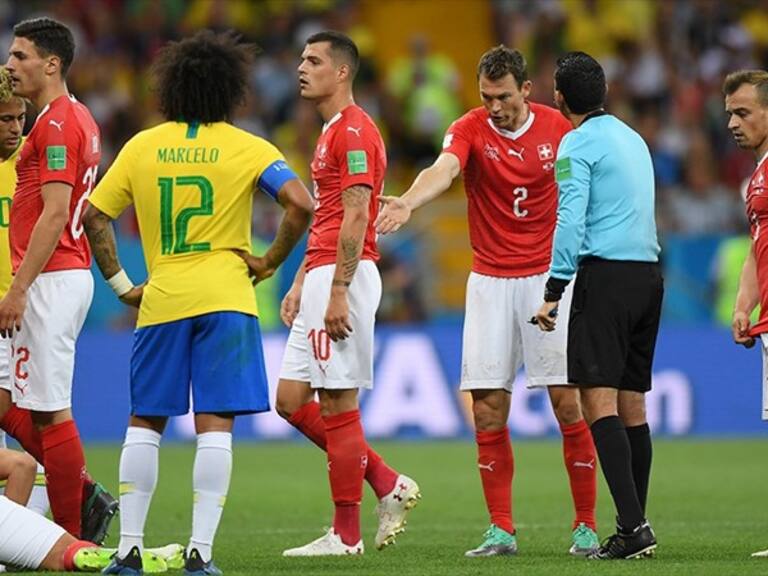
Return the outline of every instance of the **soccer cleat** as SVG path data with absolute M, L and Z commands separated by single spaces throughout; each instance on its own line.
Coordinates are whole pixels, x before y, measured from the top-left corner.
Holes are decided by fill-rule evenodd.
M 145 548 L 144 554 L 151 553 L 161 558 L 165 561 L 167 568 L 172 570 L 184 568 L 185 562 L 185 548 L 180 544 L 174 543 L 162 547 L 150 548 Z
M 361 555 L 364 553 L 364 545 L 362 539 L 354 546 L 346 545 L 331 527 L 323 536 L 303 546 L 285 550 L 282 555 L 286 557 L 336 556 Z
M 138 547 L 134 546 L 124 558 L 119 558 L 116 554 L 112 556 L 110 563 L 102 570 L 102 574 L 111 574 L 125 576 L 143 576 L 143 570 L 142 557 Z
M 212 558 L 206 562 L 204 562 L 197 549 L 193 548 L 186 558 L 184 569 L 184 576 L 222 576 L 222 572 L 214 563 Z
M 108 493 L 100 483 L 96 482 L 87 483 L 84 489 L 85 494 L 81 514 L 81 539 L 100 544 L 106 539 L 108 528 L 119 506 L 117 500 Z
M 170 544 L 164 547 L 154 548 L 145 548 L 142 554 L 142 568 L 144 573 L 160 573 L 165 572 L 169 569 L 181 569 L 184 565 L 183 553 L 185 549 L 179 544 Z M 74 563 L 79 571 L 93 571 L 104 570 L 116 556 L 117 552 L 116 548 L 91 547 L 78 550 L 74 558 Z
M 569 550 L 569 554 L 576 556 L 585 556 L 598 550 L 600 545 L 596 532 L 581 522 L 572 532 L 572 545 Z
M 484 534 L 484 540 L 482 544 L 476 548 L 466 552 L 465 556 L 471 558 L 504 555 L 513 555 L 517 554 L 517 548 L 516 535 L 509 533 L 493 524 Z
M 397 535 L 405 531 L 407 513 L 416 506 L 421 498 L 419 487 L 415 481 L 405 475 L 399 475 L 393 490 L 382 498 L 377 505 L 376 512 L 379 522 L 374 542 L 376 548 L 380 550 L 395 542 Z
M 760 558 L 768 558 L 768 549 L 760 551 L 751 554 L 751 557 Z
M 601 546 L 594 552 L 586 556 L 587 559 L 597 560 L 630 559 L 648 557 L 652 556 L 657 546 L 655 535 L 647 521 L 636 527 L 631 533 L 624 533 L 618 528 L 617 533 L 607 538 Z

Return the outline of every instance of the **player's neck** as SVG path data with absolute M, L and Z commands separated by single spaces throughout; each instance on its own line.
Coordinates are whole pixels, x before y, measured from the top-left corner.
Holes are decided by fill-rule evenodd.
M 511 125 L 508 130 L 512 132 L 515 132 L 525 125 L 529 118 L 530 114 L 530 106 L 527 100 L 524 104 L 524 108 L 521 112 L 513 121 Z
M 754 149 L 756 161 L 758 165 L 768 152 L 768 137 L 759 147 Z
M 58 82 L 45 87 L 41 91 L 34 95 L 30 96 L 30 99 L 33 103 L 38 111 L 41 111 L 50 103 L 61 96 L 69 94 L 65 82 Z
M 316 105 L 317 109 L 321 116 L 324 122 L 328 122 L 345 108 L 355 103 L 351 92 L 339 92 L 326 98 L 328 99 L 319 100 Z

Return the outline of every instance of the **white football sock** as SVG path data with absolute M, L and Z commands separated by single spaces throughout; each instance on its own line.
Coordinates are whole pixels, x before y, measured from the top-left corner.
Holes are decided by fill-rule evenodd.
M 49 510 L 49 501 L 47 492 L 44 468 L 39 462 L 37 465 L 37 473 L 31 494 L 27 504 L 27 508 L 41 515 L 45 516 Z
M 219 524 L 229 486 L 232 466 L 232 434 L 227 432 L 209 432 L 197 435 L 197 449 L 193 472 L 193 485 L 194 497 L 192 534 L 187 551 L 189 555 L 192 549 L 197 549 L 203 561 L 211 560 L 213 540 Z
M 118 558 L 125 558 L 132 548 L 136 545 L 142 552 L 144 527 L 153 493 L 156 486 L 158 473 L 159 448 L 161 435 L 150 429 L 132 426 L 127 428 L 125 440 L 121 455 L 119 471 L 120 533 L 120 541 L 118 551 Z

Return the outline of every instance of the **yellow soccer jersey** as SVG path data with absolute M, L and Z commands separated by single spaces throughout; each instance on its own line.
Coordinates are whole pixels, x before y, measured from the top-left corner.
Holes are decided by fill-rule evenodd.
M 12 270 L 8 230 L 10 210 L 16 185 L 16 172 L 15 167 L 19 152 L 23 146 L 24 140 L 22 139 L 18 147 L 8 159 L 0 162 L 0 298 L 6 294 L 12 281 Z
M 91 204 L 114 219 L 129 205 L 134 204 L 149 278 L 142 300 L 137 323 L 138 327 L 158 324 L 218 311 L 233 311 L 257 315 L 256 301 L 245 263 L 232 250 L 251 251 L 252 194 L 258 186 L 274 196 L 290 171 L 278 150 L 268 142 L 224 122 L 203 125 L 167 122 L 137 134 L 124 147 L 89 199 Z M 276 188 L 264 187 L 264 181 L 270 175 L 283 175 Z

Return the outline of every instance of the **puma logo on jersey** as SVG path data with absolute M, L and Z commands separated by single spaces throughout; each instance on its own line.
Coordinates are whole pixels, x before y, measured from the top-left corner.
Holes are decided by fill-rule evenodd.
M 493 466 L 494 466 L 496 462 L 494 461 L 489 462 L 491 463 L 486 464 L 478 463 L 478 468 L 482 470 L 486 470 L 492 472 L 494 472 Z
M 511 148 L 508 149 L 508 154 L 516 157 L 522 162 L 524 162 L 523 153 L 525 148 L 521 148 L 519 152 Z
M 360 137 L 360 132 L 362 128 L 356 128 L 349 126 L 347 127 L 347 131 L 350 131 L 356 134 L 356 136 Z
M 49 120 L 49 125 L 53 125 L 54 126 L 61 132 L 63 131 L 63 125 L 64 121 L 58 122 L 57 122 L 52 119 Z
M 580 467 L 585 468 L 594 469 L 595 460 L 594 458 L 588 462 L 584 462 L 576 461 L 575 460 L 573 464 L 574 468 Z

